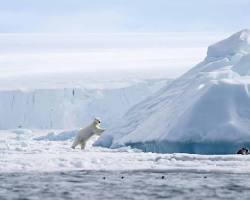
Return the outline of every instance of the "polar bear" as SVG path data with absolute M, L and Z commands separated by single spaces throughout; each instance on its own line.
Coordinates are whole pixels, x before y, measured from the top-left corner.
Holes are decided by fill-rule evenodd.
M 76 146 L 80 145 L 82 150 L 83 148 L 84 150 L 87 141 L 94 135 L 101 135 L 105 130 L 100 128 L 100 123 L 101 123 L 100 119 L 96 118 L 95 118 L 93 122 L 91 124 L 84 128 L 80 129 L 74 140 L 73 145 L 72 143 L 72 147 L 74 150 Z

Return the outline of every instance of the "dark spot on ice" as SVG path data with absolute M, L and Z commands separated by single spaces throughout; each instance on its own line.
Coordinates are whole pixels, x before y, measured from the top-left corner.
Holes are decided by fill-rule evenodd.
M 208 177 L 206 176 L 202 177 L 206 179 Z
M 104 180 L 107 178 L 105 177 L 101 178 Z
M 165 179 L 165 176 L 161 176 L 161 179 Z
M 66 195 L 71 194 L 69 192 L 65 191 L 61 193 L 64 195 Z
M 122 176 L 121 179 L 124 179 L 124 176 Z

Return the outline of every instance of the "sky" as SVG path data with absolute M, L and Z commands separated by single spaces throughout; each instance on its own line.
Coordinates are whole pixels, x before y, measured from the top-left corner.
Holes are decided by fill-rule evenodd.
M 249 10 L 250 4 L 250 0 L 173 0 L 82 0 L 0 0 L 0 32 L 74 32 L 143 32 L 196 31 L 230 31 L 234 32 L 241 29 L 250 27 L 250 14 Z
M 242 29 L 250 28 L 250 0 L 139 0 L 7 0 L 0 0 L 0 79 L 4 82 L 6 78 L 20 76 L 51 73 L 67 73 L 71 72 L 80 73 L 98 73 L 102 76 L 103 72 L 115 72 L 135 74 L 148 78 L 152 77 L 167 78 L 177 77 L 204 59 L 208 46 Z

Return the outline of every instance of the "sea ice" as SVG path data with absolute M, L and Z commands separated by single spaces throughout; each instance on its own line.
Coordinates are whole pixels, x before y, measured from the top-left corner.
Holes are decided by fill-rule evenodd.
M 250 156 L 234 155 L 206 155 L 184 154 L 179 153 L 169 154 L 145 153 L 139 150 L 126 147 L 111 149 L 99 147 L 93 147 L 92 144 L 97 138 L 93 137 L 91 141 L 87 143 L 86 150 L 83 151 L 78 148 L 73 150 L 70 147 L 72 143 L 72 139 L 65 140 L 62 136 L 61 140 L 34 140 L 34 138 L 45 136 L 50 132 L 55 132 L 55 135 L 66 135 L 67 131 L 57 130 L 30 130 L 29 133 L 25 130 L 19 130 L 24 132 L 23 137 L 18 140 L 15 138 L 19 135 L 15 131 L 9 130 L 2 130 L 0 133 L 1 138 L 0 143 L 0 173 L 13 172 L 30 172 L 34 171 L 39 172 L 67 171 L 80 170 L 137 170 L 163 172 L 191 172 L 242 173 L 250 173 Z

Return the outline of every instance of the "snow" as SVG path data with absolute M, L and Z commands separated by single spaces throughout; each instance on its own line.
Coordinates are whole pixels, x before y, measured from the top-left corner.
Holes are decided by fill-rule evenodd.
M 119 124 L 111 130 L 106 132 L 94 145 L 116 148 L 125 145 L 143 149 L 141 150 L 164 153 L 172 153 L 176 152 L 189 153 L 214 154 L 231 154 L 241 147 L 246 146 L 250 147 L 250 98 L 249 94 L 250 84 L 250 79 L 248 75 L 250 48 L 249 37 L 250 39 L 250 30 L 243 30 L 230 37 L 209 47 L 207 56 L 204 61 L 200 63 L 185 74 L 157 92 L 149 98 L 136 105 L 127 112 Z
M 115 149 L 111 149 L 99 147 L 93 147 L 92 144 L 98 138 L 94 137 L 87 144 L 86 150 L 83 151 L 78 148 L 74 150 L 70 148 L 72 140 L 63 138 L 55 140 L 35 140 L 35 138 L 45 136 L 52 132 L 56 135 L 66 135 L 70 133 L 70 131 L 60 130 L 39 130 L 18 129 L 14 130 L 4 130 L 0 131 L 1 138 L 0 143 L 0 157 L 0 173 L 13 172 L 30 172 L 34 171 L 41 172 L 66 171 L 79 170 L 141 170 L 150 171 L 173 172 L 212 172 L 235 173 L 250 173 L 250 156 L 234 155 L 198 155 L 175 153 L 177 154 L 167 154 L 145 153 L 139 150 L 126 147 Z

